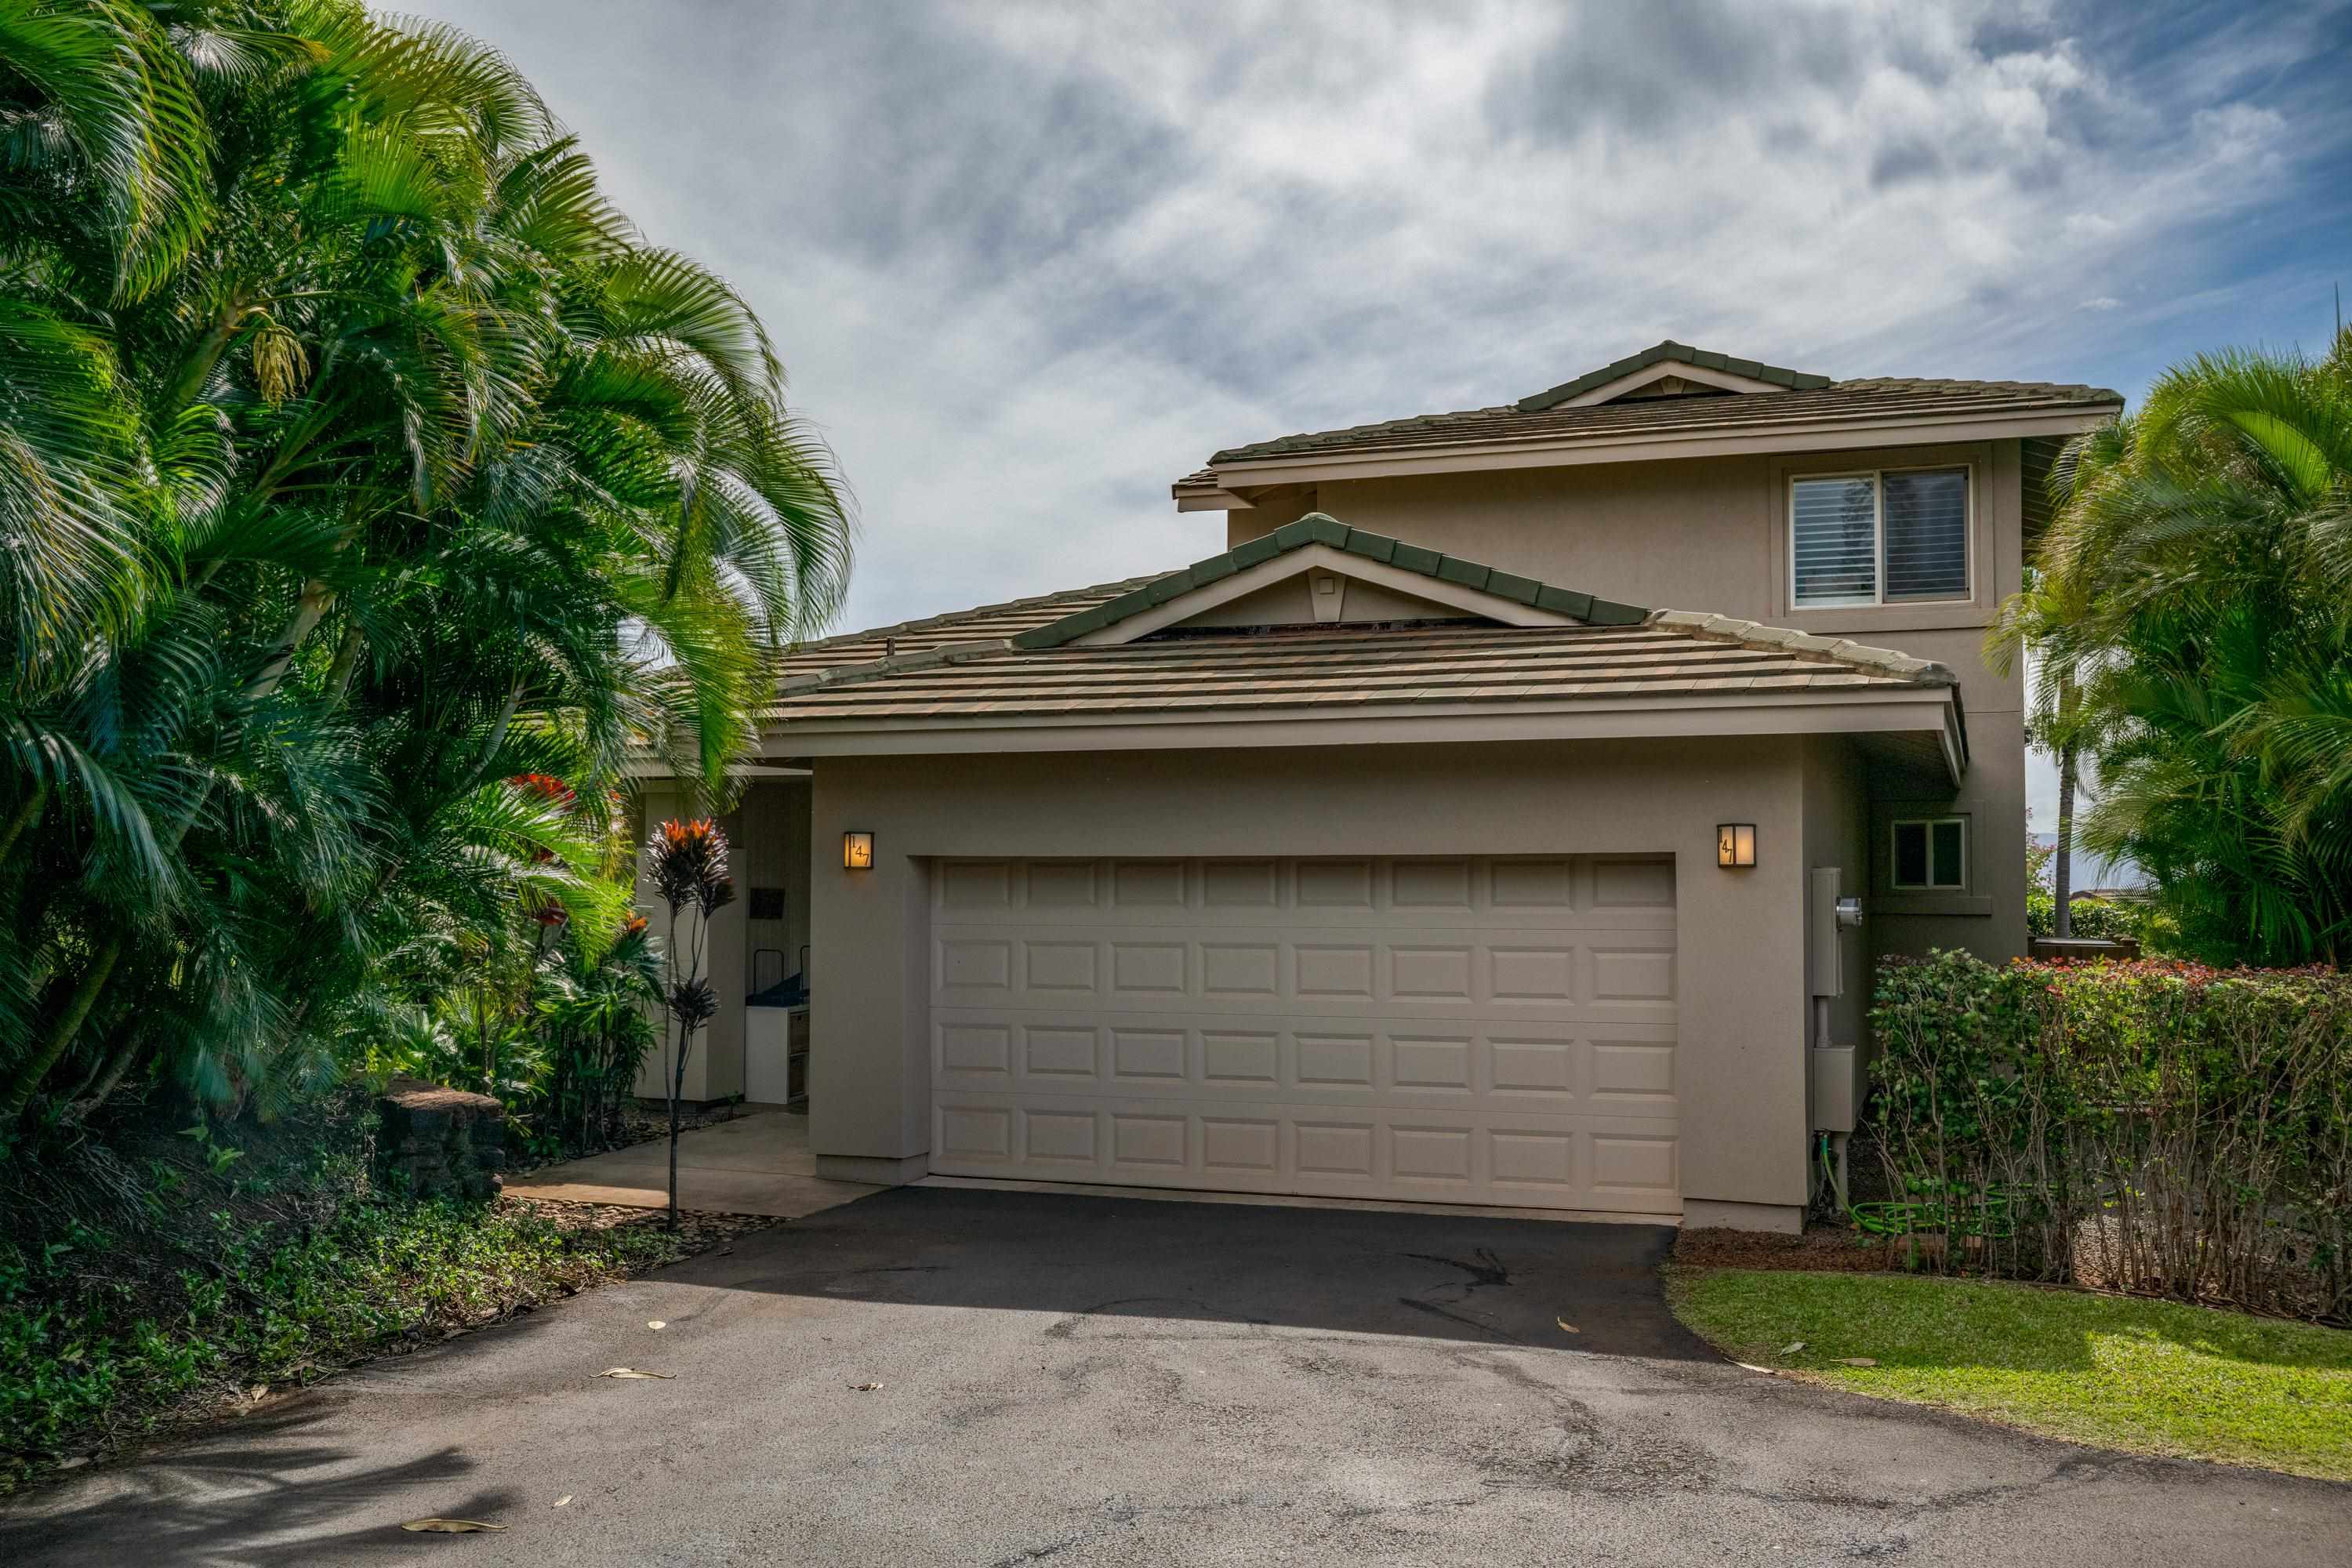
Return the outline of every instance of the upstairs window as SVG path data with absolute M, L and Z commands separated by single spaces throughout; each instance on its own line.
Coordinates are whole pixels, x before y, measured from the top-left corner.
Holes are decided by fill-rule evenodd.
M 1791 480 L 1790 518 L 1792 604 L 1799 607 L 1854 606 L 1969 599 L 1969 469 L 1964 467 L 1796 478 Z
M 1957 817 L 1898 820 L 1892 824 L 1891 887 L 1905 890 L 1953 890 L 1966 888 L 1966 818 Z

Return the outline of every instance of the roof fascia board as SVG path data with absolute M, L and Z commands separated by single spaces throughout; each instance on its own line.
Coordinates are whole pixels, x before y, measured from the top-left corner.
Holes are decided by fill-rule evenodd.
M 1255 509 L 1255 501 L 1230 489 L 1221 489 L 1187 490 L 1180 489 L 1176 492 L 1179 511 L 1243 510 Z
M 1188 592 L 1176 598 L 1076 638 L 1068 647 L 1097 647 L 1123 645 L 1263 588 L 1313 570 L 1370 583 L 1515 626 L 1575 626 L 1575 618 L 1418 573 L 1408 572 L 1318 542 L 1276 556 Z
M 1283 483 L 1748 454 L 1832 450 L 1891 445 L 1927 445 L 2039 436 L 2068 436 L 2095 429 L 2113 421 L 2120 404 L 2086 410 L 2077 407 L 2022 415 L 2004 410 L 1927 420 L 1912 418 L 1821 421 L 1774 429 L 1737 431 L 1706 429 L 1428 447 L 1379 455 L 1295 455 L 1223 466 L 1218 476 L 1227 489 Z
M 1618 739 L 1830 733 L 1907 732 L 1937 735 L 1957 784 L 1960 755 L 1952 738 L 1958 723 L 1952 688 L 1860 692 L 1792 692 L 1764 703 L 1708 697 L 1513 704 L 1381 704 L 1373 713 L 1358 710 L 1321 716 L 1287 710 L 1244 710 L 1210 721 L 1185 714 L 1128 716 L 1109 724 L 1094 715 L 945 721 L 918 718 L 897 726 L 854 721 L 795 721 L 771 727 L 767 745 L 777 756 L 814 756 L 1375 744 L 1545 739 Z
M 1616 400 L 1655 382 L 1673 375 L 1683 380 L 1740 393 L 1778 392 L 1787 388 L 1770 382 L 1686 363 L 1669 361 L 1648 366 L 1592 388 L 1552 406 L 1559 407 L 1590 406 Z

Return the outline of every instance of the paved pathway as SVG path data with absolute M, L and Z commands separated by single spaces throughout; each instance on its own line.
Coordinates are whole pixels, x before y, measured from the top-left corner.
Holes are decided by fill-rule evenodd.
M 2352 1558 L 2352 1489 L 2195 1464 L 2136 1460 L 1744 1372 L 1715 1358 L 1665 1313 L 1655 1278 L 1669 1233 L 1637 1227 L 913 1187 L 884 1193 L 737 1242 L 734 1248 L 326 1384 L 142 1463 L 86 1470 L 0 1520 L 0 1561 L 17 1566 L 421 1563 L 600 1568 L 652 1564 L 1672 1564 L 1707 1568 L 1843 1562 L 2290 1568 Z M 505 1533 L 458 1538 L 402 1533 L 401 1520 L 445 1514 L 506 1523 Z M 615 1364 L 675 1374 L 671 1382 L 598 1379 Z
M 684 1209 L 791 1218 L 799 1218 L 879 1190 L 870 1185 L 816 1177 L 806 1114 L 774 1110 L 753 1112 L 683 1133 L 679 1140 L 679 1202 Z M 568 1199 L 643 1207 L 666 1207 L 668 1146 L 665 1139 L 542 1168 L 508 1181 L 505 1189 L 519 1195 Z

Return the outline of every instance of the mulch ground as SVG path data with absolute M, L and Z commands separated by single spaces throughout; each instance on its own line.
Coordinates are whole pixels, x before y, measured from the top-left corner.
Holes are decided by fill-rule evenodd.
M 1685 1228 L 1678 1233 L 1673 1261 L 1689 1267 L 1814 1271 L 1902 1271 L 1903 1264 L 1880 1238 L 1862 1237 L 1843 1226 L 1814 1225 L 1799 1236 L 1715 1227 Z
M 667 1222 L 667 1210 L 509 1194 L 502 1194 L 497 1201 L 503 1206 L 527 1211 L 565 1227 L 601 1230 L 635 1226 L 659 1230 Z M 679 1237 L 683 1256 L 692 1256 L 745 1234 L 785 1223 L 775 1217 L 683 1210 L 679 1214 Z

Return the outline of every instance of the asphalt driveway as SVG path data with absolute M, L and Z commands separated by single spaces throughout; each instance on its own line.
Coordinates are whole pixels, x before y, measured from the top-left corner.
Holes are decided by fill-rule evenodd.
M 717 1255 L 334 1381 L 139 1463 L 89 1471 L 0 1517 L 0 1560 L 16 1564 L 451 1563 L 595 1567 L 655 1563 L 1789 1563 L 1880 1557 L 1920 1563 L 2341 1564 L 2352 1556 L 2352 1489 L 2189 1464 L 2134 1460 L 1747 1373 L 1717 1360 L 1667 1315 L 1654 1275 L 1670 1234 L 1645 1228 L 938 1189 L 898 1189 L 757 1236 Z M 408 1535 L 397 1522 L 428 1513 L 504 1522 L 498 1535 Z M 674 1374 L 669 1381 L 596 1378 L 615 1364 Z

